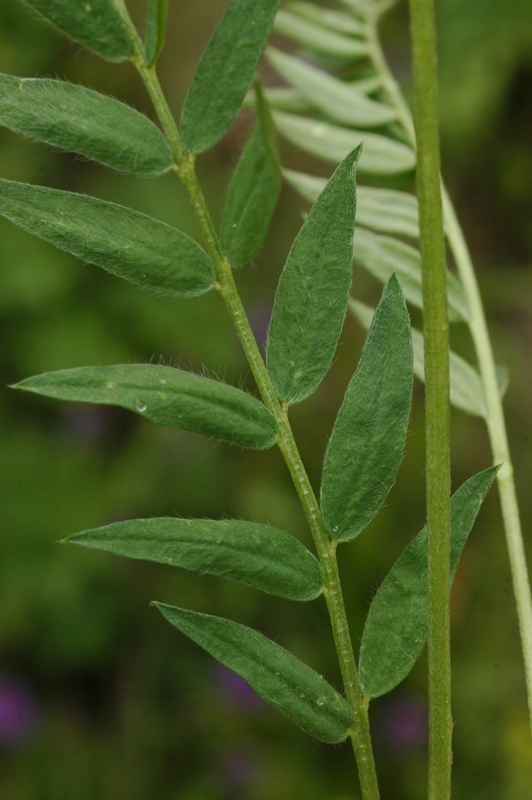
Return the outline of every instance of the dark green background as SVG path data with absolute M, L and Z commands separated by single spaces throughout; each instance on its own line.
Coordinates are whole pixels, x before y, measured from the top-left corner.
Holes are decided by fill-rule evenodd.
M 270 598 L 231 582 L 58 545 L 56 541 L 76 531 L 135 516 L 239 517 L 274 524 L 309 542 L 309 534 L 278 451 L 245 452 L 195 435 L 161 428 L 119 409 L 62 404 L 0 388 L 0 800 L 353 800 L 357 797 L 351 748 L 319 745 L 257 701 L 147 605 L 153 599 L 224 616 L 258 627 L 340 685 L 323 601 L 303 605 Z M 526 541 L 531 527 L 532 297 L 532 7 L 527 0 L 440 0 L 443 167 L 475 257 L 499 361 L 512 371 L 506 404 Z M 64 254 L 0 219 L 0 367 L 2 387 L 38 372 L 82 365 L 152 361 L 189 367 L 253 389 L 252 381 L 220 299 L 212 294 L 188 302 L 157 298 Z M 491 491 L 465 552 L 453 593 L 455 759 L 454 800 L 528 800 L 532 783 L 532 757 L 515 612 L 496 491 Z M 354 640 L 358 641 L 371 594 L 402 548 L 424 523 L 423 388 L 417 383 L 407 451 L 396 486 L 379 516 L 357 542 L 341 547 L 341 565 Z M 139 181 L 0 130 L 0 176 L 89 194 L 129 205 L 199 235 L 175 177 Z M 130 65 L 110 65 L 55 33 L 17 0 L 2 0 L 0 7 L 0 71 L 16 75 L 61 77 L 110 94 L 151 115 L 150 104 Z M 375 702 L 372 720 L 384 800 L 420 800 L 426 796 L 424 731 L 425 658 L 394 694 Z M 321 460 L 334 417 L 362 346 L 363 332 L 349 319 L 331 372 L 316 394 L 292 411 L 294 426 L 312 481 L 318 487 Z M 200 52 L 226 3 L 219 0 L 171 0 L 168 41 L 159 71 L 172 108 L 178 113 Z M 303 202 L 285 188 L 266 246 L 254 265 L 237 275 L 255 330 L 264 332 L 278 274 L 300 223 Z M 213 215 L 218 221 L 229 177 L 251 126 L 244 114 L 214 150 L 199 159 L 198 168 Z M 453 486 L 491 463 L 483 422 L 453 411 Z M 405 4 L 386 21 L 384 34 L 393 68 L 408 89 L 409 61 Z M 281 144 L 284 163 L 294 168 L 323 173 L 323 166 Z M 17 736 L 5 712 L 16 701 L 35 721 Z M 380 289 L 360 270 L 354 284 L 357 298 L 375 301 Z M 454 345 L 464 356 L 473 354 L 466 330 L 453 329 Z M 263 67 L 265 82 L 274 75 Z

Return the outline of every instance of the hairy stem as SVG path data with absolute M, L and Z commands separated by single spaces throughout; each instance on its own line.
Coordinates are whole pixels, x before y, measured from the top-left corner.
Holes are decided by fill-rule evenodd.
M 128 28 L 133 48 L 132 61 L 140 73 L 173 152 L 175 160 L 175 171 L 180 178 L 202 230 L 206 246 L 215 266 L 217 281 L 216 288 L 223 297 L 265 404 L 276 417 L 278 424 L 277 442 L 285 460 L 306 515 L 325 576 L 323 593 L 326 599 L 347 699 L 353 711 L 354 723 L 349 732 L 356 758 L 363 800 L 380 800 L 369 727 L 368 702 L 361 689 L 348 625 L 336 558 L 336 542 L 331 540 L 323 524 L 320 508 L 300 456 L 288 418 L 288 406 L 281 403 L 276 393 L 250 326 L 235 283 L 232 270 L 220 247 L 217 235 L 195 172 L 194 158 L 186 149 L 160 86 L 155 69 L 146 66 L 142 44 L 128 14 L 123 0 L 114 0 Z
M 468 322 L 474 344 L 482 381 L 487 411 L 486 420 L 494 464 L 504 464 L 497 476 L 505 534 L 509 556 L 524 661 L 530 725 L 532 731 L 532 599 L 511 458 L 509 449 L 502 401 L 497 381 L 495 361 L 484 310 L 475 271 L 466 241 L 451 200 L 442 181 L 442 197 L 446 235 L 466 297 L 470 314 Z M 378 15 L 374 15 L 369 26 L 370 56 L 390 102 L 395 108 L 407 139 L 412 146 L 416 147 L 415 131 L 409 108 L 394 77 L 389 68 L 381 48 L 377 30 Z
M 446 259 L 440 181 L 439 124 L 438 115 L 435 24 L 433 0 L 410 0 L 415 108 L 414 116 L 417 142 L 417 187 L 420 220 L 425 356 L 425 404 L 429 618 L 428 632 L 429 728 L 429 800 L 449 800 L 451 792 L 452 739 L 450 631 L 450 419 L 449 336 Z

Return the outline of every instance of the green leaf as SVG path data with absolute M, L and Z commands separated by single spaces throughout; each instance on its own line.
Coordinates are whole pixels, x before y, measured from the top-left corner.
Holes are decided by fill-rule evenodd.
M 78 153 L 121 171 L 149 177 L 163 174 L 169 170 L 173 161 L 172 153 L 162 133 L 148 118 L 123 103 L 86 88 L 61 81 L 45 79 L 24 79 L 0 74 L 0 125 L 48 144 Z
M 112 0 L 92 0 L 85 2 L 78 0 L 27 0 L 28 3 L 59 28 L 73 38 L 109 61 L 122 62 L 129 58 L 131 51 L 131 46 L 127 30 Z
M 367 127 L 379 126 L 392 122 L 397 116 L 397 112 L 388 105 L 370 99 L 363 93 L 358 91 L 353 84 L 348 84 L 301 59 L 291 56 L 270 47 L 265 51 L 269 61 L 284 79 L 297 90 L 319 110 L 331 117 L 334 121 L 348 125 Z
M 357 185 L 357 224 L 379 231 L 407 236 L 415 239 L 419 239 L 419 224 L 417 199 L 413 195 L 398 191 Z M 283 169 L 283 176 L 292 187 L 303 197 L 314 203 L 326 184 L 326 179 L 286 169 Z
M 121 406 L 165 426 L 200 433 L 251 449 L 265 449 L 274 445 L 277 428 L 276 419 L 263 404 L 245 392 L 223 383 L 169 367 L 147 364 L 133 364 L 99 367 L 83 367 L 47 373 L 26 379 L 12 387 L 63 400 Z
M 190 297 L 204 293 L 212 287 L 215 277 L 211 260 L 197 243 L 176 229 L 137 211 L 97 199 L 67 192 L 0 179 L 0 214 L 19 226 L 62 249 L 143 287 L 169 296 Z
M 450 350 L 450 395 L 451 403 L 456 407 L 470 414 L 483 417 L 486 413 L 482 384 L 480 376 L 476 369 L 456 353 Z M 424 347 L 423 334 L 419 330 L 412 328 L 414 359 L 414 374 L 424 383 Z M 355 300 L 350 300 L 349 307 L 364 327 L 369 328 L 373 315 L 373 309 Z
M 145 40 L 145 53 L 146 63 L 149 68 L 153 67 L 157 61 L 162 51 L 165 41 L 166 25 L 168 9 L 168 0 L 148 0 L 149 4 L 148 9 L 148 19 Z
M 230 184 L 225 203 L 221 227 L 221 248 L 232 266 L 237 267 L 253 260 L 262 248 L 277 202 L 281 185 L 281 175 L 275 140 L 275 131 L 268 108 L 257 84 L 257 125 L 243 152 Z
M 352 711 L 346 702 L 333 687 L 313 670 L 279 645 L 268 639 L 258 632 L 245 626 L 228 620 L 159 603 L 154 603 L 168 621 L 226 667 L 232 670 L 245 680 L 260 696 L 315 739 L 330 743 L 338 743 L 344 740 L 353 721 Z
M 293 39 L 309 48 L 331 55 L 347 57 L 351 59 L 358 58 L 363 58 L 368 55 L 368 47 L 365 42 L 351 38 L 340 33 L 329 30 L 316 23 L 284 10 L 280 10 L 276 15 L 274 28 L 276 32 Z
M 402 459 L 412 398 L 413 368 L 413 357 L 409 318 L 402 292 L 396 277 L 392 276 L 385 288 L 371 325 L 358 366 L 348 387 L 325 454 L 321 494 L 321 507 L 325 525 L 331 536 L 342 541 L 351 540 L 361 533 L 380 509 L 394 482 Z
M 243 521 L 229 520 L 216 521 L 200 519 L 151 518 L 125 521 L 76 534 L 64 541 L 137 559 L 147 560 L 237 580 L 263 591 L 292 600 L 308 601 L 320 596 L 324 578 L 322 569 L 317 559 L 291 535 L 270 526 Z
M 204 53 L 195 75 L 184 105 L 181 122 L 181 131 L 185 145 L 193 153 L 201 153 L 212 147 L 224 134 L 237 116 L 269 36 L 280 0 L 232 0 Z
M 357 226 L 354 241 L 354 258 L 355 262 L 366 268 L 375 278 L 383 283 L 388 280 L 392 273 L 396 272 L 407 301 L 422 309 L 421 258 L 418 250 L 392 237 L 380 236 Z M 461 284 L 456 276 L 448 271 L 447 276 L 447 282 L 449 306 L 449 321 L 466 321 L 470 318 L 466 299 Z
M 304 112 L 312 110 L 312 104 L 308 101 L 296 90 L 289 87 L 276 87 L 263 89 L 263 95 L 269 107 L 273 109 L 295 112 L 303 111 Z M 243 107 L 246 108 L 255 106 L 255 92 L 249 92 L 246 96 Z
M 388 137 L 372 133 L 363 132 L 338 126 L 304 117 L 277 111 L 273 113 L 275 124 L 282 135 L 299 148 L 319 158 L 335 163 L 340 162 L 343 158 L 363 141 L 364 147 L 358 168 L 360 172 L 381 175 L 402 173 L 414 169 L 416 161 L 414 151 L 407 146 Z
M 428 625 L 427 532 L 425 527 L 405 549 L 380 586 L 372 602 L 363 633 L 360 654 L 359 672 L 362 689 L 369 697 L 378 697 L 392 690 L 406 677 L 419 657 L 427 637 Z M 454 578 L 463 548 L 477 516 L 481 505 L 498 471 L 498 467 L 492 467 L 471 478 L 460 487 L 451 500 L 451 583 Z
M 341 2 L 357 14 L 361 19 L 366 19 L 372 10 L 370 5 L 372 5 L 371 0 L 341 0 Z
M 310 212 L 291 249 L 279 282 L 268 334 L 267 351 L 268 369 L 279 397 L 285 402 L 294 403 L 303 400 L 316 389 L 329 369 L 343 325 L 352 279 L 352 241 L 356 204 L 355 168 L 360 152 L 358 147 L 339 166 Z
M 312 3 L 296 1 L 287 4 L 288 10 L 293 12 L 303 18 L 314 22 L 320 26 L 328 28 L 335 31 L 349 35 L 366 37 L 366 27 L 357 20 L 345 13 L 322 8 Z

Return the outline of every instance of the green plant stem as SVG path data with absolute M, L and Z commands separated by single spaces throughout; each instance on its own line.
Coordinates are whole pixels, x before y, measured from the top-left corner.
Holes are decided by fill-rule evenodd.
M 532 600 L 511 457 L 509 449 L 502 400 L 498 385 L 494 356 L 482 301 L 474 268 L 467 244 L 453 205 L 442 180 L 442 197 L 446 235 L 466 297 L 470 315 L 468 322 L 474 344 L 482 381 L 487 410 L 486 420 L 494 464 L 503 464 L 497 476 L 503 521 L 511 570 L 524 662 L 530 724 L 532 732 Z M 377 27 L 380 15 L 375 12 L 368 27 L 371 60 L 390 102 L 397 110 L 399 121 L 410 144 L 416 149 L 416 137 L 410 110 L 393 75 L 388 66 L 381 48 Z
M 276 393 L 250 326 L 235 283 L 231 267 L 221 251 L 217 235 L 195 172 L 193 156 L 186 150 L 159 83 L 155 68 L 146 67 L 143 47 L 122 0 L 114 0 L 129 31 L 133 49 L 132 61 L 140 73 L 174 154 L 176 172 L 180 178 L 202 230 L 206 245 L 214 264 L 217 278 L 216 288 L 221 294 L 225 302 L 260 392 L 266 405 L 275 416 L 278 423 L 277 441 L 290 473 L 307 518 L 325 576 L 323 591 L 327 604 L 347 699 L 353 711 L 354 721 L 349 733 L 356 758 L 363 800 L 380 800 L 369 726 L 368 708 L 369 700 L 361 691 L 348 625 L 336 558 L 336 542 L 331 540 L 324 527 L 318 503 L 300 456 L 288 418 L 288 407 L 281 403 Z
M 439 128 L 437 93 L 436 42 L 433 0 L 410 0 L 415 108 L 414 116 L 417 142 L 417 182 L 420 222 L 425 354 L 425 406 L 429 614 L 428 637 L 429 725 L 429 769 L 428 800 L 449 800 L 451 792 L 452 739 L 450 631 L 450 421 L 449 336 L 446 257 L 440 182 Z

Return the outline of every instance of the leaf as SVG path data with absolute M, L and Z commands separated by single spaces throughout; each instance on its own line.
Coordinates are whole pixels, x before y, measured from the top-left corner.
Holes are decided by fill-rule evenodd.
M 279 645 L 268 639 L 258 632 L 245 626 L 228 620 L 159 603 L 154 603 L 168 621 L 226 667 L 232 670 L 246 681 L 260 696 L 315 739 L 330 743 L 338 743 L 344 740 L 353 721 L 352 711 L 346 702 L 333 687 L 313 670 Z
M 302 111 L 304 112 L 312 110 L 313 106 L 298 92 L 294 89 L 287 87 L 276 87 L 263 89 L 263 95 L 269 107 L 273 109 L 296 112 Z M 249 92 L 246 96 L 243 107 L 253 107 L 255 104 L 254 92 Z
M 450 396 L 451 402 L 455 407 L 473 415 L 482 417 L 486 415 L 483 390 L 480 376 L 476 369 L 454 352 L 450 350 Z M 412 328 L 414 359 L 414 374 L 424 383 L 424 349 L 423 334 L 419 330 Z M 373 315 L 373 309 L 355 300 L 350 300 L 349 307 L 364 327 L 369 328 Z
M 361 643 L 359 672 L 362 689 L 368 697 L 378 697 L 392 690 L 406 677 L 419 657 L 427 637 L 428 626 L 427 551 L 427 531 L 424 527 L 403 552 L 382 583 L 373 599 L 366 622 Z M 476 519 L 481 505 L 500 467 L 492 467 L 467 480 L 451 498 L 451 584 L 454 577 L 464 545 Z
M 284 10 L 280 10 L 275 19 L 274 29 L 278 33 L 291 38 L 308 47 L 330 55 L 347 57 L 351 59 L 358 58 L 364 58 L 368 53 L 368 47 L 366 43 L 327 29 L 316 23 Z
M 371 0 L 341 0 L 341 2 L 353 11 L 360 17 L 364 19 L 368 16 L 371 10 L 370 8 Z
M 224 134 L 237 116 L 269 36 L 280 0 L 232 0 L 203 55 L 186 99 L 181 120 L 181 132 L 186 147 L 193 153 L 201 153 L 212 147 Z
M 331 117 L 334 121 L 348 125 L 371 127 L 387 124 L 397 118 L 397 112 L 388 105 L 370 99 L 363 93 L 358 91 L 353 84 L 346 83 L 301 59 L 291 56 L 270 47 L 265 51 L 269 61 L 284 79 L 297 90 L 319 110 Z
M 280 278 L 268 333 L 267 352 L 268 369 L 279 397 L 285 402 L 294 403 L 303 400 L 317 388 L 330 366 L 344 322 L 352 278 L 352 241 L 356 204 L 355 168 L 360 152 L 358 147 L 339 166 L 310 212 L 292 247 Z
M 378 280 L 384 283 L 395 270 L 407 300 L 422 309 L 421 258 L 418 250 L 394 238 L 375 234 L 357 226 L 354 241 L 354 261 L 363 266 Z M 462 287 L 457 277 L 448 271 L 447 280 L 449 307 L 449 321 L 464 321 L 469 319 L 469 311 Z
M 308 2 L 288 2 L 287 8 L 299 16 L 314 22 L 322 27 L 326 27 L 338 32 L 350 35 L 366 37 L 366 30 L 365 26 L 351 16 L 344 13 L 323 8 Z
M 415 154 L 411 148 L 386 136 L 349 129 L 309 118 L 277 111 L 273 113 L 275 124 L 282 135 L 299 148 L 319 158 L 335 163 L 340 162 L 346 155 L 363 142 L 364 147 L 358 168 L 360 172 L 372 174 L 396 174 L 412 170 L 415 166 Z
M 324 578 L 323 571 L 317 559 L 291 535 L 270 526 L 237 520 L 216 521 L 201 519 L 152 518 L 124 521 L 76 534 L 64 541 L 137 559 L 147 560 L 237 580 L 263 591 L 292 600 L 307 601 L 318 597 L 321 593 Z
M 418 239 L 419 233 L 418 204 L 415 196 L 399 191 L 357 185 L 357 224 L 379 231 L 398 234 Z M 283 175 L 287 182 L 303 197 L 312 203 L 316 200 L 326 184 L 326 179 L 287 169 L 283 169 Z
M 28 3 L 59 28 L 73 38 L 109 61 L 122 62 L 129 58 L 131 51 L 131 46 L 127 30 L 112 0 L 91 0 L 85 3 L 78 0 L 27 0 Z
M 146 65 L 150 68 L 154 66 L 158 59 L 164 46 L 165 41 L 166 25 L 168 9 L 168 0 L 148 0 L 149 4 L 148 9 L 148 19 L 145 40 L 145 53 Z
M 230 184 L 225 203 L 221 227 L 221 247 L 230 264 L 235 267 L 252 261 L 262 248 L 277 202 L 281 185 L 281 175 L 275 140 L 275 131 L 268 108 L 257 84 L 257 125 L 243 152 Z
M 173 157 L 169 146 L 159 129 L 146 117 L 125 104 L 83 87 L 56 80 L 42 79 L 24 79 L 0 74 L 0 125 L 48 144 L 78 153 L 121 171 L 149 177 L 163 174 L 172 167 Z
M 361 533 L 380 509 L 394 482 L 402 459 L 412 398 L 413 358 L 409 318 L 402 292 L 396 277 L 391 276 L 376 311 L 355 373 L 348 387 L 325 454 L 321 494 L 321 507 L 325 525 L 331 536 L 342 541 L 351 540 Z
M 65 400 L 121 406 L 165 426 L 200 433 L 251 449 L 265 449 L 274 445 L 277 428 L 276 419 L 263 404 L 245 392 L 220 382 L 173 368 L 149 364 L 132 364 L 100 367 L 83 367 L 42 374 L 22 381 L 13 387 L 49 397 Z
M 214 270 L 209 257 L 196 242 L 174 228 L 137 211 L 97 199 L 67 192 L 0 179 L 0 213 L 15 224 L 64 250 L 145 288 L 170 296 L 189 297 L 204 293 L 212 287 L 215 279 Z

